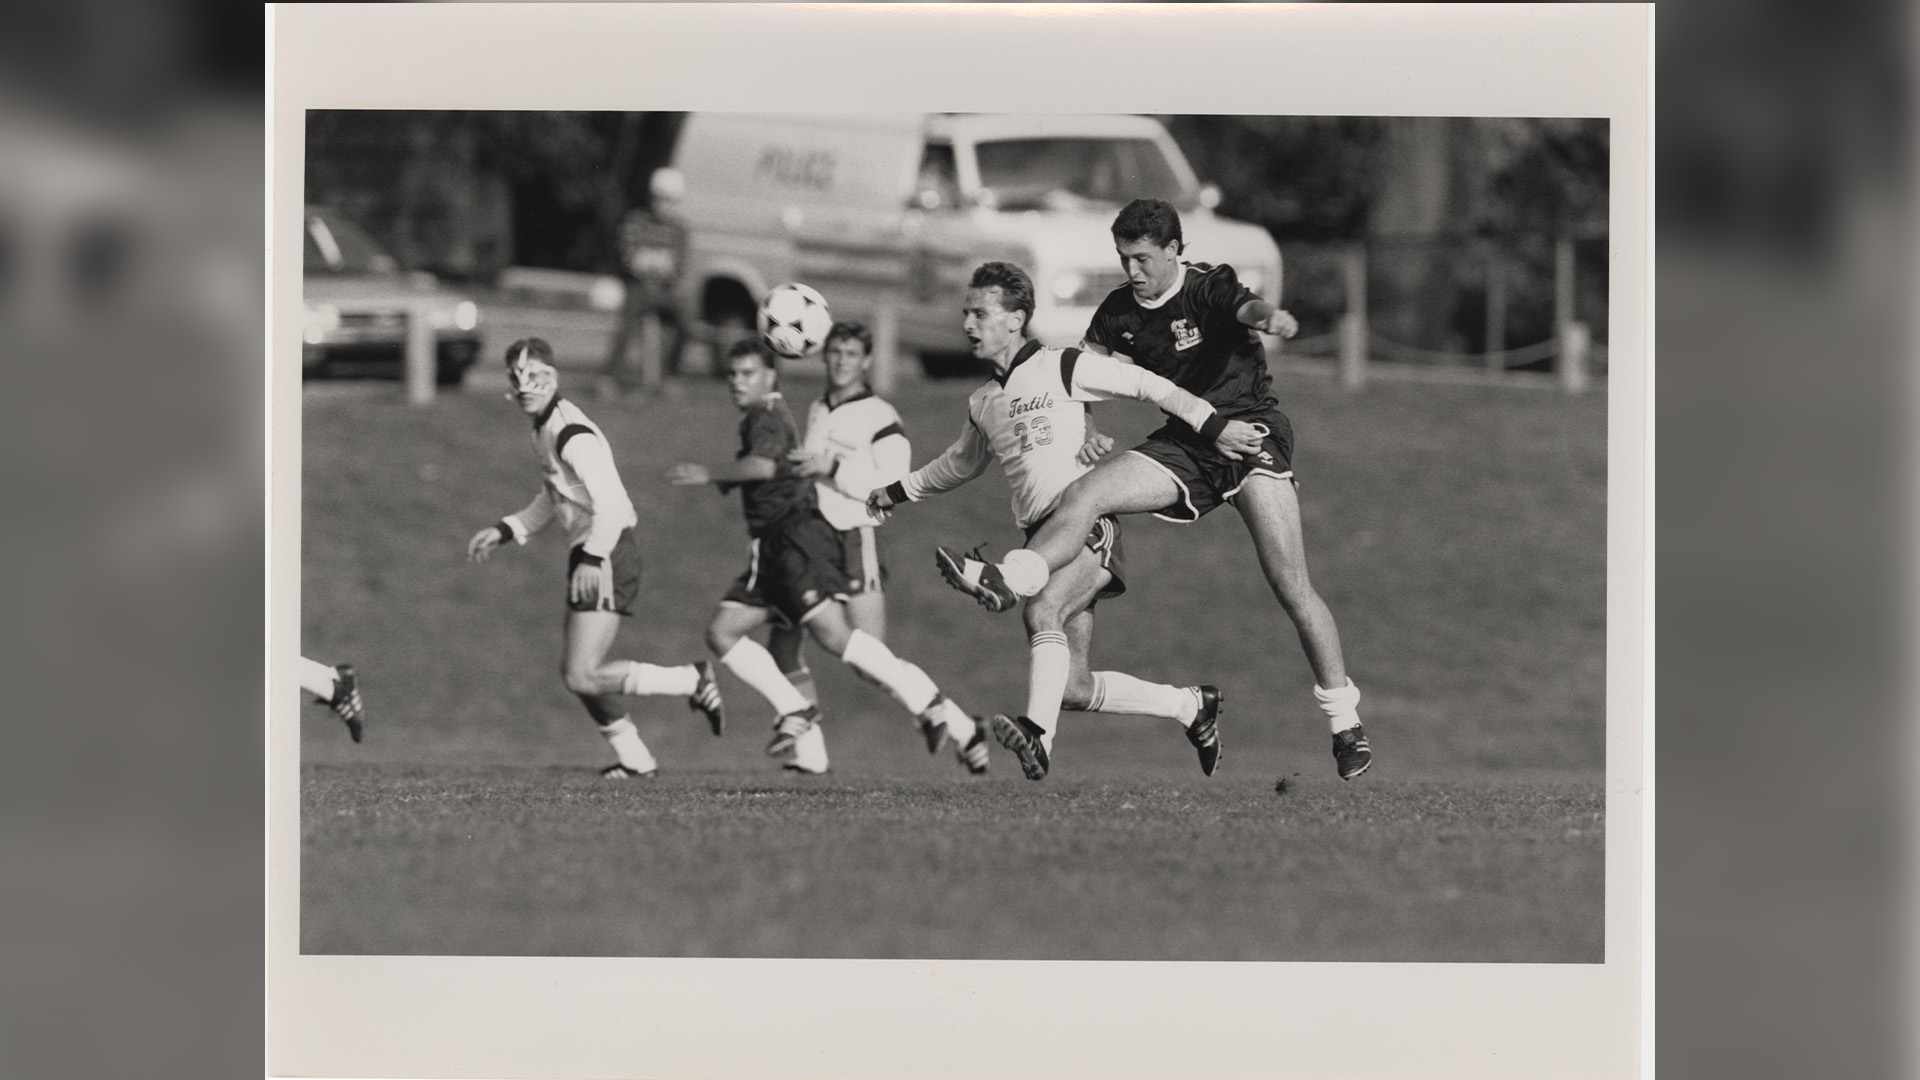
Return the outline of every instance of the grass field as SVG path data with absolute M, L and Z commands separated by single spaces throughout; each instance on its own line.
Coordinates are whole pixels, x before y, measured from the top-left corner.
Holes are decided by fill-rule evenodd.
M 1238 516 L 1225 510 L 1190 528 L 1129 520 L 1130 593 L 1101 609 L 1095 664 L 1169 682 L 1217 682 L 1228 694 L 1221 774 L 1203 779 L 1179 730 L 1163 722 L 1068 713 L 1048 781 L 1031 785 L 1003 752 L 990 779 L 969 780 L 946 755 L 931 759 L 888 698 L 817 657 L 835 773 L 819 780 L 785 777 L 761 751 L 770 710 L 729 677 L 730 735 L 717 741 L 678 701 L 640 701 L 633 715 L 663 766 L 660 780 L 612 786 L 592 774 L 609 753 L 557 675 L 565 547 L 552 535 L 474 568 L 461 559 L 470 532 L 525 504 L 539 479 L 523 416 L 480 384 L 422 411 L 405 408 L 393 387 L 312 387 L 304 406 L 303 653 L 359 663 L 372 719 L 367 743 L 355 747 L 322 708 L 303 713 L 301 940 L 304 952 L 1042 958 L 1595 961 L 1602 959 L 1605 394 L 1575 400 L 1525 389 L 1378 384 L 1351 396 L 1314 377 L 1282 376 L 1277 385 L 1293 423 L 1314 581 L 1337 616 L 1377 760 L 1353 785 L 1337 781 L 1294 631 L 1266 591 Z M 717 384 L 692 384 L 679 399 L 583 404 L 607 432 L 641 516 L 647 586 L 615 654 L 667 663 L 699 657 L 705 619 L 746 556 L 737 499 L 664 485 L 670 463 L 730 457 L 736 417 Z M 971 711 L 1017 711 L 1024 698 L 1025 642 L 1016 616 L 989 616 L 944 586 L 931 569 L 932 544 L 1016 543 L 1002 480 L 992 477 L 904 513 L 885 529 L 893 644 Z M 922 463 L 960 430 L 966 384 L 912 383 L 896 397 Z M 1150 410 L 1102 406 L 1099 423 L 1126 442 L 1152 426 Z M 796 412 L 819 384 L 790 380 Z

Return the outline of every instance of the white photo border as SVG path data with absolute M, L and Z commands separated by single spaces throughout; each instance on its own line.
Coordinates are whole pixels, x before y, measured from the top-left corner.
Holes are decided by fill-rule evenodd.
M 980 1077 L 993 1076 L 1627 1076 L 1641 1070 L 1650 866 L 1643 862 L 1650 699 L 1650 307 L 1651 5 L 437 5 L 281 5 L 269 10 L 269 611 L 267 803 L 268 1074 L 316 1076 Z M 320 108 L 871 112 L 885 110 L 1604 117 L 1611 121 L 1605 963 L 1587 965 L 734 960 L 307 956 L 299 954 L 299 624 L 301 389 L 298 367 L 305 110 Z

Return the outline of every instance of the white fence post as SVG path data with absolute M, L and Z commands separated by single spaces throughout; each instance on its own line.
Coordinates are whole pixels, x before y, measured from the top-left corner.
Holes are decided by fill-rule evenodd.
M 874 363 L 872 371 L 872 380 L 875 393 L 883 397 L 892 395 L 897 387 L 899 360 L 899 314 L 896 299 L 890 293 L 883 295 L 875 315 L 873 330 L 874 340 Z
M 1367 308 L 1367 265 L 1364 245 L 1354 245 L 1344 255 L 1344 272 L 1347 309 L 1340 322 L 1340 377 L 1343 388 L 1359 389 L 1365 382 L 1368 345 Z
M 429 303 L 414 303 L 406 312 L 405 367 L 405 380 L 408 403 L 415 406 L 424 406 L 432 403 L 435 397 L 437 374 L 435 331 L 432 324 Z
M 1558 367 L 1561 387 L 1569 394 L 1580 394 L 1586 389 L 1588 378 L 1588 356 L 1590 344 L 1590 330 L 1586 323 L 1575 320 L 1568 322 L 1559 329 L 1558 344 L 1559 348 Z
M 1489 253 L 1486 271 L 1486 358 L 1485 365 L 1489 370 L 1498 371 L 1504 370 L 1506 360 L 1500 355 L 1506 349 L 1506 329 L 1508 305 L 1505 265 L 1498 250 Z

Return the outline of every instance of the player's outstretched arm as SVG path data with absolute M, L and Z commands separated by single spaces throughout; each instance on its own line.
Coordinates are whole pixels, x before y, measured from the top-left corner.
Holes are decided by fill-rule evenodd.
M 1070 391 L 1077 400 L 1091 401 L 1121 398 L 1145 401 L 1180 419 L 1195 431 L 1212 441 L 1222 454 L 1234 460 L 1259 451 L 1262 439 L 1259 429 L 1250 423 L 1223 419 L 1210 403 L 1180 388 L 1169 380 L 1137 366 L 1119 363 L 1108 357 L 1082 354 L 1074 364 Z
M 992 458 L 991 449 L 970 416 L 958 439 L 933 461 L 897 481 L 871 492 L 868 497 L 868 512 L 878 520 L 885 520 L 886 514 L 898 505 L 955 489 L 981 475 Z
M 554 510 L 549 492 L 544 487 L 525 508 L 478 532 L 470 539 L 467 549 L 469 560 L 484 563 L 498 544 L 513 541 L 524 545 L 532 535 L 540 531 L 553 519 Z
M 1248 327 L 1285 338 L 1292 338 L 1298 331 L 1298 321 L 1288 312 L 1275 306 L 1255 296 L 1241 304 L 1235 313 L 1237 321 Z
M 696 463 L 681 463 L 668 470 L 667 478 L 673 486 L 696 486 L 710 483 L 727 486 L 753 481 L 772 479 L 781 473 L 780 463 L 752 454 L 729 463 L 713 466 Z

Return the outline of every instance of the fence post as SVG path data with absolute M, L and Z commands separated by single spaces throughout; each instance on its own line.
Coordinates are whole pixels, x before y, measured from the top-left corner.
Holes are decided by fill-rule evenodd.
M 1344 272 L 1347 309 L 1340 323 L 1340 358 L 1339 363 L 1341 384 L 1348 389 L 1358 389 L 1365 383 L 1368 346 L 1367 305 L 1367 267 L 1365 246 L 1356 244 L 1347 250 L 1344 257 Z
M 1499 253 L 1495 251 L 1489 254 L 1486 269 L 1486 367 L 1494 371 L 1504 370 L 1505 360 L 1499 355 L 1506 349 L 1506 329 L 1508 304 L 1505 265 Z
M 431 404 L 435 397 L 436 375 L 435 335 L 428 303 L 420 302 L 410 306 L 406 312 L 405 367 L 405 381 L 408 402 L 416 407 Z
M 874 320 L 874 362 L 872 372 L 872 380 L 875 393 L 883 397 L 891 396 L 897 388 L 899 335 L 899 315 L 897 302 L 890 292 L 882 295 Z
M 1586 323 L 1575 320 L 1568 322 L 1559 328 L 1558 345 L 1559 351 L 1558 366 L 1561 388 L 1570 394 L 1580 394 L 1586 389 L 1590 340 L 1590 330 Z

